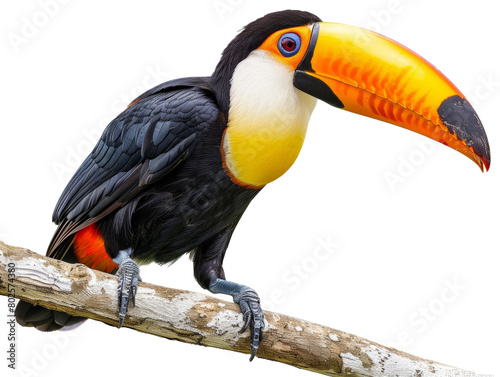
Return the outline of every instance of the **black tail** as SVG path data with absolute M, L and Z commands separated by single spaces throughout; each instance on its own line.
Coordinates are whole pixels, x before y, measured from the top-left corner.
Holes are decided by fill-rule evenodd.
M 34 327 L 39 330 L 48 332 L 58 330 L 62 328 L 75 325 L 86 320 L 88 318 L 71 316 L 66 313 L 52 310 L 36 305 L 22 301 L 19 301 L 15 311 L 16 320 L 21 326 L 30 327 Z
M 29 327 L 34 327 L 41 331 L 53 331 L 58 330 L 64 327 L 73 326 L 86 320 L 86 318 L 82 317 L 71 316 L 65 313 L 48 309 L 38 305 L 22 301 L 19 301 L 15 310 L 16 321 L 22 326 Z M 64 252 L 56 254 L 56 259 L 61 259 L 70 263 L 77 263 L 76 257 L 74 255 L 71 243 L 72 243 L 72 236 L 67 242 L 60 245 L 64 248 Z

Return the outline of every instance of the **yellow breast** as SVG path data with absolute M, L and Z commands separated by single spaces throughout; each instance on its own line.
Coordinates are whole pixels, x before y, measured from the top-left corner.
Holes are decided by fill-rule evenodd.
M 261 187 L 275 180 L 285 173 L 296 160 L 304 141 L 310 116 L 316 103 L 314 98 L 295 89 L 293 85 L 293 72 L 262 50 L 255 50 L 235 68 L 231 85 L 229 119 L 222 146 L 223 158 L 227 169 L 234 180 L 246 186 Z

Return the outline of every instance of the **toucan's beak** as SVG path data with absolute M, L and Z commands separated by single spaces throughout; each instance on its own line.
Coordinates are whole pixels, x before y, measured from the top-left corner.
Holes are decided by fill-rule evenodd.
M 312 29 L 310 41 L 307 50 L 294 75 L 294 84 L 296 88 L 339 108 L 395 124 L 419 133 L 453 148 L 470 158 L 483 170 L 488 170 L 490 163 L 490 150 L 486 134 L 479 118 L 470 104 L 460 92 L 446 77 L 427 61 L 410 50 L 394 41 L 379 34 L 360 28 L 334 23 L 315 23 Z

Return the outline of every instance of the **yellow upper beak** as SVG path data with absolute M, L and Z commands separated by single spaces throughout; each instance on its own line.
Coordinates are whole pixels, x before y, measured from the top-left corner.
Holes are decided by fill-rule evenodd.
M 488 170 L 490 163 L 490 151 L 485 131 L 476 113 L 460 91 L 439 71 L 423 58 L 396 42 L 379 34 L 363 29 L 341 24 L 320 22 L 313 25 L 310 40 L 304 56 L 295 71 L 294 84 L 298 89 L 343 109 L 387 122 L 412 130 L 451 147 L 473 160 L 482 169 Z

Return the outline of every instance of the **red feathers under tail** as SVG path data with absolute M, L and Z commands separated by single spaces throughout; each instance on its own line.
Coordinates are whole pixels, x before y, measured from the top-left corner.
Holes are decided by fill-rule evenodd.
M 78 261 L 79 262 L 91 268 L 109 273 L 118 268 L 118 266 L 110 257 L 106 252 L 103 239 L 96 225 L 92 224 L 82 229 L 76 233 L 73 242 L 74 253 Z
M 95 224 L 91 224 L 77 232 L 74 236 L 73 240 L 69 239 L 67 246 L 61 244 L 59 249 L 54 249 L 53 257 L 75 263 L 75 258 L 80 263 L 87 265 L 88 267 L 109 273 L 113 272 L 118 266 L 109 256 L 106 252 L 103 239 L 99 230 Z M 34 327 L 42 331 L 53 331 L 66 327 L 73 326 L 84 321 L 87 318 L 71 316 L 65 313 L 52 310 L 26 302 L 20 301 L 17 306 L 15 311 L 16 319 L 21 326 Z

